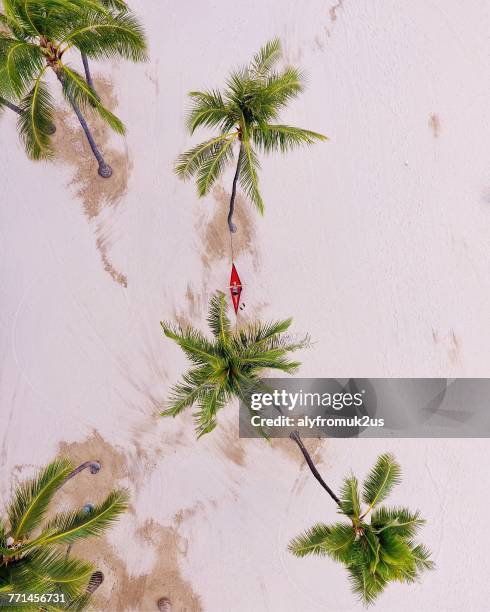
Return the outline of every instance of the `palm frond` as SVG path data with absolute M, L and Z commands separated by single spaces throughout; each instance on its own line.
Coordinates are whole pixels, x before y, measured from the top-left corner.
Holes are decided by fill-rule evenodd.
M 349 576 L 352 591 L 354 592 L 365 605 L 369 605 L 373 604 L 375 600 L 385 587 L 386 583 L 379 575 L 370 573 L 368 569 L 363 565 L 349 565 L 347 569 Z
M 263 108 L 268 112 L 264 112 L 264 116 L 273 119 L 277 117 L 278 112 L 299 95 L 304 89 L 304 76 L 301 70 L 290 66 L 285 69 L 280 73 L 271 74 L 266 80 L 265 84 L 261 93 Z
M 183 374 L 182 382 L 178 383 L 172 387 L 169 398 L 170 407 L 160 413 L 161 416 L 170 416 L 175 417 L 185 409 L 190 407 L 209 391 L 212 386 L 212 377 L 213 373 L 212 368 L 204 366 L 205 367 L 194 368 Z
M 221 93 L 219 90 L 212 90 L 201 92 L 197 91 L 188 93 L 193 103 L 188 113 L 186 122 L 191 135 L 198 127 L 218 127 L 224 132 L 230 131 L 234 124 L 234 120 L 229 108 L 226 106 Z
M 260 214 L 263 214 L 264 210 L 264 204 L 259 190 L 258 175 L 257 173 L 260 167 L 256 153 L 252 148 L 249 142 L 243 140 L 241 144 L 243 152 L 241 163 L 240 176 L 240 183 L 245 193 L 250 200 L 256 207 Z
M 7 545 L 7 530 L 5 525 L 1 519 L 0 520 L 0 548 L 5 548 Z
M 46 527 L 33 544 L 43 546 L 64 543 L 71 543 L 79 539 L 100 535 L 109 528 L 128 507 L 129 496 L 127 490 L 116 490 L 111 492 L 103 502 L 88 513 L 84 510 L 62 513 L 57 515 L 47 523 Z
M 240 356 L 239 361 L 241 365 L 257 371 L 268 369 L 279 370 L 291 374 L 297 371 L 301 364 L 301 362 L 289 360 L 286 356 L 287 352 L 281 349 L 277 349 L 273 350 L 258 352 L 252 356 L 250 353 Z
M 207 320 L 209 326 L 215 338 L 220 342 L 222 346 L 226 346 L 230 340 L 231 334 L 231 324 L 227 314 L 227 304 L 225 294 L 219 290 L 211 298 Z
M 161 326 L 165 335 L 176 342 L 181 348 L 189 360 L 196 365 L 205 365 L 211 363 L 216 363 L 218 356 L 212 343 L 199 331 L 191 327 L 184 328 L 180 326 L 176 326 L 168 322 L 160 322 Z
M 69 460 L 64 459 L 51 462 L 41 471 L 37 477 L 22 484 L 17 490 L 8 510 L 11 535 L 16 541 L 25 536 L 38 526 L 44 517 L 48 506 L 54 494 L 63 483 L 68 474 L 72 471 L 73 467 Z
M 85 592 L 91 576 L 95 568 L 93 564 L 71 557 L 67 557 L 65 553 L 57 550 L 38 550 L 28 556 L 22 564 L 12 572 L 13 581 L 19 592 L 58 593 L 62 594 L 69 600 L 79 597 Z
M 128 5 L 126 4 L 124 0 L 101 0 L 102 4 L 112 9 L 115 9 L 119 11 L 128 11 L 129 9 Z
M 348 516 L 357 519 L 360 517 L 361 510 L 360 505 L 360 498 L 357 478 L 353 475 L 345 479 L 340 494 L 341 505 L 343 513 Z
M 416 566 L 419 571 L 428 570 L 434 570 L 435 566 L 434 562 L 430 558 L 431 553 L 423 544 L 419 544 L 412 549 L 412 554 L 415 561 Z
M 230 161 L 233 159 L 233 146 L 235 139 L 232 137 L 215 144 L 201 163 L 197 175 L 197 181 L 198 193 L 200 197 L 207 195 Z
M 282 334 L 288 330 L 292 322 L 292 317 L 284 320 L 271 322 L 261 323 L 262 322 L 253 323 L 246 328 L 238 331 L 236 336 L 240 341 L 241 345 L 245 348 L 255 344 L 261 345 L 268 342 L 273 338 Z
M 388 453 L 380 456 L 364 482 L 363 489 L 363 500 L 371 509 L 377 504 L 383 501 L 389 494 L 395 485 L 401 483 L 401 469 L 399 465 L 392 454 Z
M 24 97 L 19 104 L 21 111 L 18 120 L 18 130 L 25 147 L 27 153 L 32 159 L 50 158 L 52 154 L 51 138 L 54 112 L 54 104 L 50 93 L 46 84 L 42 79 L 43 73 L 41 73 L 35 83 L 32 89 Z
M 229 141 L 235 140 L 237 136 L 237 132 L 221 135 L 201 143 L 178 157 L 174 170 L 178 176 L 185 180 L 190 178 L 198 172 L 201 167 L 214 153 L 216 149 Z
M 250 71 L 257 77 L 264 77 L 271 70 L 281 57 L 281 52 L 282 52 L 280 39 L 276 37 L 264 45 L 254 57 L 250 65 Z
M 330 531 L 324 542 L 325 551 L 328 556 L 337 561 L 344 563 L 349 563 L 351 559 L 353 548 L 352 548 L 356 538 L 356 532 L 351 524 L 341 523 L 337 523 L 331 526 Z
M 147 60 L 145 34 L 142 26 L 133 14 L 126 11 L 101 14 L 97 11 L 90 10 L 86 12 L 82 23 L 61 40 L 60 45 L 75 46 L 89 58 L 98 59 L 110 59 L 119 57 L 136 62 Z
M 318 133 L 303 129 L 286 125 L 272 124 L 261 124 L 253 128 L 252 133 L 252 138 L 255 145 L 265 153 L 271 153 L 279 150 L 284 153 L 301 146 L 314 144 L 317 141 L 324 141 L 329 139 Z
M 120 119 L 102 105 L 97 94 L 87 83 L 84 77 L 64 63 L 60 68 L 62 74 L 61 81 L 64 95 L 71 104 L 72 99 L 82 110 L 94 112 L 117 133 L 124 134 L 125 130 L 124 126 Z
M 326 556 L 327 554 L 325 546 L 325 542 L 331 531 L 331 527 L 324 524 L 319 523 L 295 538 L 288 544 L 288 550 L 298 557 L 303 557 L 311 554 L 316 555 Z
M 382 507 L 374 509 L 371 519 L 371 524 L 375 530 L 380 531 L 387 529 L 391 529 L 400 536 L 406 538 L 413 538 L 421 526 L 425 524 L 425 520 L 420 517 L 420 511 L 412 512 L 408 508 L 398 507 L 392 508 Z
M 229 398 L 223 388 L 215 387 L 204 394 L 198 399 L 198 405 L 199 409 L 193 414 L 196 425 L 196 429 L 197 439 L 214 430 L 217 425 L 216 415 L 219 410 L 223 408 Z
M 38 77 L 44 63 L 44 59 L 38 46 L 30 43 L 9 38 L 0 34 L 0 93 L 9 98 L 12 94 L 17 97 L 22 97 L 29 88 L 32 88 L 33 82 Z

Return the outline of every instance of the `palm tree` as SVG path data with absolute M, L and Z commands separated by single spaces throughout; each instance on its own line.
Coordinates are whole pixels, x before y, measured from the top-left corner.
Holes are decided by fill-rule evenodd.
M 93 474 L 101 468 L 99 462 L 87 462 L 75 469 L 68 459 L 61 459 L 52 462 L 39 472 L 38 476 L 20 485 L 15 492 L 4 518 L 0 520 L 0 607 L 9 603 L 9 594 L 44 594 L 53 596 L 50 603 L 45 599 L 29 606 L 24 604 L 21 609 L 38 610 L 73 609 L 80 610 L 85 607 L 92 593 L 103 580 L 102 572 L 96 572 L 93 564 L 68 556 L 72 543 L 88 537 L 102 535 L 128 507 L 128 496 L 125 490 L 113 490 L 100 505 L 88 504 L 78 511 L 58 513 L 46 521 L 48 507 L 56 492 L 70 479 L 88 467 Z M 68 551 L 62 550 L 68 544 Z
M 303 91 L 303 76 L 299 69 L 289 66 L 279 71 L 274 69 L 281 55 L 281 45 L 279 39 L 274 39 L 261 48 L 249 65 L 233 71 L 227 81 L 225 92 L 216 89 L 189 93 L 192 103 L 187 120 L 187 125 L 191 135 L 199 127 L 218 129 L 218 134 L 184 153 L 178 158 L 175 168 L 177 175 L 184 179 L 196 176 L 199 197 L 205 196 L 226 167 L 234 158 L 234 148 L 238 143 L 238 154 L 229 207 L 228 224 L 231 232 L 236 232 L 236 226 L 232 223 L 238 180 L 247 196 L 262 215 L 264 206 L 259 190 L 258 175 L 259 166 L 258 152 L 269 153 L 277 151 L 286 152 L 298 146 L 311 144 L 326 137 L 315 132 L 287 125 L 274 123 L 278 118 L 280 111 Z
M 0 13 L 0 22 L 3 26 L 0 36 L 0 96 L 11 105 L 18 101 L 19 114 L 18 128 L 28 155 L 34 159 L 49 158 L 53 153 L 51 139 L 55 112 L 54 103 L 46 79 L 48 71 L 53 71 L 61 85 L 63 93 L 79 120 L 97 162 L 99 175 L 106 178 L 112 175 L 112 169 L 105 161 L 93 138 L 83 113 L 86 109 L 94 113 L 118 133 L 124 134 L 124 126 L 118 118 L 102 105 L 95 91 L 67 61 L 73 48 L 94 59 L 121 57 L 134 61 L 144 60 L 146 45 L 142 28 L 131 14 L 106 7 L 97 0 L 3 0 L 4 13 Z
M 197 405 L 197 410 L 194 414 L 198 438 L 214 429 L 217 424 L 217 412 L 233 398 L 246 399 L 250 390 L 259 384 L 259 376 L 266 369 L 278 370 L 292 374 L 301 363 L 287 359 L 287 354 L 307 346 L 308 336 L 294 342 L 285 334 L 292 323 L 292 319 L 267 323 L 257 323 L 232 331 L 230 321 L 226 313 L 226 298 L 222 292 L 218 292 L 211 298 L 207 322 L 214 338 L 210 340 L 199 331 L 191 327 L 184 328 L 161 321 L 164 334 L 177 343 L 193 365 L 184 375 L 182 381 L 173 387 L 170 399 L 170 407 L 161 413 L 162 416 L 175 416 L 193 405 Z
M 289 435 L 299 446 L 314 476 L 339 507 L 339 513 L 347 518 L 349 522 L 338 522 L 332 525 L 319 523 L 290 542 L 289 550 L 298 557 L 310 555 L 328 556 L 346 567 L 353 590 L 366 605 L 371 604 L 391 581 L 413 583 L 421 572 L 434 567 L 429 550 L 422 544 L 415 543 L 414 539 L 419 529 L 425 522 L 417 511 L 413 512 L 403 507 L 387 507 L 378 505 L 388 496 L 392 489 L 401 479 L 401 469 L 392 454 L 384 454 L 380 456 L 363 484 L 362 501 L 366 506 L 361 508 L 361 497 L 357 478 L 353 475 L 345 478 L 339 499 L 322 479 L 297 432 Z M 370 513 L 370 522 L 366 519 Z

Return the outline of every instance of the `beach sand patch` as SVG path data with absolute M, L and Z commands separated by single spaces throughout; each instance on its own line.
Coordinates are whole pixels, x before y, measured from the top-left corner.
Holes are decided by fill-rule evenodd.
M 195 226 L 199 228 L 199 234 L 203 234 L 202 247 L 202 262 L 207 269 L 215 262 L 224 259 L 229 259 L 231 255 L 230 234 L 227 222 L 230 194 L 222 186 L 216 186 L 212 192 L 216 203 L 211 219 L 206 222 L 201 214 Z M 246 201 L 241 195 L 237 195 L 233 220 L 239 230 L 233 236 L 233 247 L 235 258 L 243 253 L 249 253 L 255 260 L 258 258 L 255 237 L 255 222 L 253 215 L 252 205 Z
M 202 608 L 199 597 L 194 593 L 191 584 L 181 576 L 180 561 L 187 554 L 187 542 L 179 533 L 178 529 L 186 519 L 194 515 L 193 509 L 176 515 L 172 526 L 163 526 L 150 519 L 137 526 L 134 510 L 129 507 L 130 522 L 125 532 L 127 550 L 139 550 L 143 547 L 155 560 L 150 571 L 139 575 L 132 575 L 128 570 L 125 563 L 109 540 L 109 535 L 75 543 L 72 548 L 72 555 L 92 561 L 103 572 L 105 579 L 93 598 L 93 609 L 139 612 L 156 610 L 156 602 L 162 595 L 171 599 L 174 612 L 199 612 Z M 87 469 L 68 482 L 58 494 L 56 507 L 52 511 L 80 507 L 89 502 L 97 503 L 104 499 L 111 489 L 123 486 L 129 480 L 132 485 L 135 479 L 131 458 L 125 456 L 124 452 L 109 444 L 98 432 L 94 432 L 89 438 L 80 443 L 60 444 L 59 455 L 70 458 L 76 466 L 88 460 L 99 460 L 102 468 L 95 476 Z M 140 472 L 137 478 L 145 478 Z
M 120 152 L 108 146 L 110 131 L 108 126 L 90 113 L 86 117 L 94 139 L 106 160 L 113 168 L 113 176 L 107 180 L 102 178 L 97 174 L 98 166 L 76 116 L 67 108 L 63 107 L 56 110 L 56 133 L 53 138 L 57 162 L 71 166 L 75 173 L 69 184 L 74 187 L 76 195 L 81 199 L 84 213 L 89 221 L 94 221 L 105 207 L 115 208 L 127 191 L 128 178 L 132 168 L 132 164 L 127 150 Z M 110 229 L 105 220 L 104 227 L 96 223 L 96 245 L 104 268 L 116 282 L 127 288 L 127 277 L 118 271 L 109 260 L 108 251 L 110 247 L 108 235 Z M 111 109 L 115 107 L 117 103 L 112 84 L 98 77 L 95 81 L 95 87 L 105 106 Z

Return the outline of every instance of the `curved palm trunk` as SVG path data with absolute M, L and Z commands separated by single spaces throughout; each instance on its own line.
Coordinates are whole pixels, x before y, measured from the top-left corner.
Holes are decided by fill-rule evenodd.
M 325 482 L 314 464 L 297 431 L 290 433 L 290 438 L 298 445 L 313 475 L 320 484 L 327 492 L 334 501 L 341 507 L 341 503 L 339 499 L 335 494 Z
M 112 175 L 112 169 L 110 165 L 106 163 L 94 140 L 87 123 L 84 117 L 74 99 L 70 96 L 70 102 L 76 115 L 81 125 L 91 149 L 99 165 L 98 170 L 98 174 L 103 178 L 110 178 Z
M 101 465 L 99 461 L 95 460 L 90 460 L 92 461 L 87 461 L 80 465 L 69 474 L 62 483 L 64 484 L 85 469 L 89 468 L 91 474 L 96 474 L 101 470 Z
M 81 55 L 83 65 L 87 83 L 90 87 L 92 89 L 95 91 L 95 89 L 91 74 L 87 56 L 86 55 L 86 54 L 82 52 Z
M 102 178 L 108 178 L 112 176 L 112 169 L 110 165 L 106 163 L 100 151 L 97 146 L 86 121 L 80 109 L 73 96 L 68 96 L 71 105 L 81 125 L 94 156 L 99 164 L 98 173 Z M 61 84 L 63 84 L 62 76 L 57 72 L 57 77 Z
M 232 190 L 230 201 L 228 217 L 227 219 L 230 232 L 235 233 L 237 230 L 236 224 L 235 226 L 232 221 L 235 207 L 235 203 L 237 184 L 240 172 L 241 167 L 241 163 L 243 156 L 243 147 L 241 143 L 238 158 L 236 169 L 233 181 Z

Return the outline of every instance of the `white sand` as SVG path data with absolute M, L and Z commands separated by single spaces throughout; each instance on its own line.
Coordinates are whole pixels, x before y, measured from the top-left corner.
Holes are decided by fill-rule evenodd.
M 187 90 L 221 85 L 230 67 L 246 60 L 269 37 L 281 35 L 288 60 L 301 63 L 309 75 L 309 88 L 283 119 L 330 135 L 331 142 L 284 157 L 264 160 L 261 176 L 267 216 L 257 221 L 251 246 L 237 257 L 248 318 L 294 316 L 296 332 L 309 331 L 317 344 L 303 355 L 302 376 L 489 376 L 490 294 L 488 287 L 490 196 L 488 177 L 488 106 L 489 7 L 484 0 L 463 3 L 450 0 L 380 3 L 261 0 L 171 3 L 153 0 L 131 1 L 149 31 L 151 60 L 146 66 L 100 66 L 115 87 L 118 113 L 129 126 L 126 140 L 111 138 L 111 144 L 131 161 L 128 185 L 120 200 L 89 219 L 70 181 L 76 172 L 72 164 L 35 164 L 25 159 L 11 114 L 1 116 L 0 157 L 2 172 L 0 365 L 2 501 L 8 498 L 12 474 L 23 476 L 53 457 L 60 442 L 84 441 L 94 430 L 135 462 L 129 479 L 137 519 L 123 521 L 109 537 L 131 574 L 149 573 L 162 549 L 143 554 L 131 530 L 148 519 L 169 527 L 180 510 L 194 509 L 177 527 L 185 545 L 180 558 L 181 572 L 209 612 L 358 610 L 342 568 L 327 560 L 291 558 L 285 550 L 288 540 L 317 520 L 335 520 L 335 509 L 303 467 L 294 448 L 288 453 L 259 441 L 246 441 L 242 466 L 228 457 L 236 441 L 236 406 L 223 413 L 223 428 L 196 444 L 190 418 L 172 422 L 154 416 L 186 364 L 179 351 L 161 336 L 158 320 L 179 316 L 203 326 L 208 296 L 229 282 L 229 260 L 209 253 L 216 241 L 203 241 L 204 229 L 220 206 L 214 196 L 198 202 L 193 185 L 180 183 L 171 172 L 175 156 L 194 142 L 184 131 L 183 112 Z M 429 521 L 421 538 L 432 547 L 439 570 L 425 576 L 419 586 L 392 585 L 377 603 L 376 610 L 482 611 L 488 608 L 486 558 L 481 541 L 489 498 L 481 476 L 490 455 L 487 441 L 345 441 L 325 441 L 318 454 L 325 477 L 335 487 L 350 468 L 363 475 L 381 451 L 394 449 L 404 468 L 405 480 L 392 501 L 418 506 Z M 105 241 L 105 253 L 112 266 L 127 277 L 127 289 L 114 281 L 104 268 L 96 239 Z M 217 236 L 227 232 L 221 219 Z M 221 184 L 228 191 L 230 175 Z

